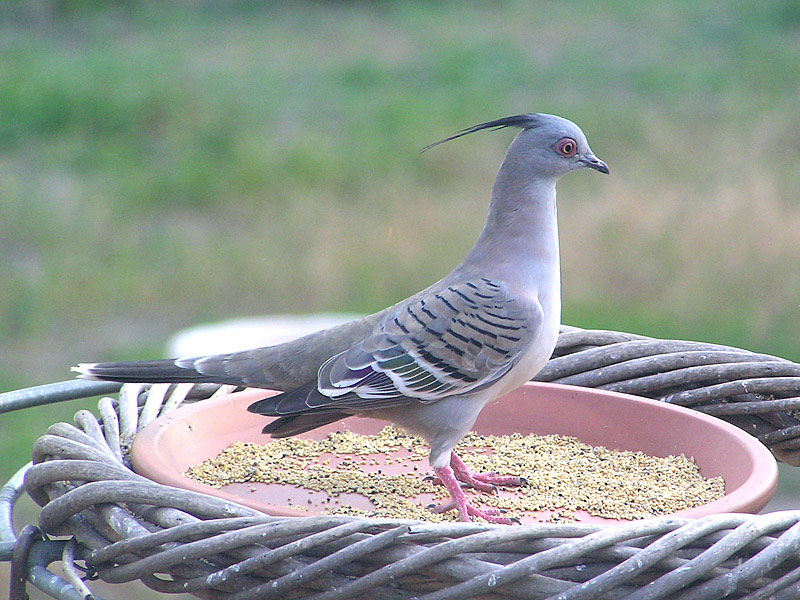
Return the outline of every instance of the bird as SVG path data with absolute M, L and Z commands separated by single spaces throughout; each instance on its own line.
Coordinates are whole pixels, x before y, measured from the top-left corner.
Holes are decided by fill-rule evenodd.
M 445 486 L 451 500 L 433 509 L 439 512 L 456 510 L 462 522 L 478 518 L 494 523 L 512 523 L 498 509 L 474 507 L 461 486 L 492 492 L 499 486 L 524 485 L 523 477 L 472 472 L 454 451 L 455 444 L 470 430 L 483 406 L 533 378 L 550 358 L 556 345 L 561 319 L 560 257 L 556 202 L 556 182 L 567 173 L 586 167 L 607 175 L 610 168 L 593 153 L 582 130 L 574 122 L 551 114 L 525 113 L 477 124 L 427 146 L 423 150 L 484 130 L 518 129 L 493 182 L 486 222 L 475 243 L 462 262 L 436 283 L 382 311 L 274 346 L 209 356 L 129 362 L 83 363 L 73 368 L 82 378 L 122 382 L 153 383 L 206 382 L 278 390 L 280 394 L 254 402 L 248 411 L 275 418 L 262 429 L 275 438 L 294 436 L 352 415 L 387 420 L 427 441 L 435 482 Z

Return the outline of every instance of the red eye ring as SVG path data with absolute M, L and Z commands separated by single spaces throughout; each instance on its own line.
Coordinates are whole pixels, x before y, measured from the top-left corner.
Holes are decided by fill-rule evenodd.
M 565 157 L 570 157 L 574 156 L 577 150 L 577 144 L 575 140 L 571 138 L 563 138 L 557 142 L 555 146 L 555 150 L 560 154 Z

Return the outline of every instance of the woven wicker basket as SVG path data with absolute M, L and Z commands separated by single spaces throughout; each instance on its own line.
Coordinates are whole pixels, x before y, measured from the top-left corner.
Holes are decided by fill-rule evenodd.
M 615 598 L 637 599 L 800 598 L 800 510 L 762 515 L 725 514 L 692 520 L 665 517 L 614 526 L 579 524 L 544 524 L 508 527 L 473 523 L 439 524 L 339 517 L 277 518 L 202 494 L 159 485 L 130 471 L 127 450 L 136 432 L 164 412 L 231 390 L 208 385 L 144 386 L 124 385 L 118 397 L 100 399 L 99 418 L 84 410 L 75 415 L 75 425 L 56 423 L 34 444 L 33 465 L 24 479 L 27 492 L 42 507 L 39 525 L 47 534 L 74 537 L 63 557 L 65 573 L 75 572 L 73 562 L 80 559 L 108 583 L 138 580 L 161 592 L 190 592 L 200 597 L 238 600 L 261 598 L 369 598 L 442 600 L 448 598 Z M 536 379 L 620 391 L 683 405 L 728 420 L 757 437 L 784 463 L 800 465 L 800 365 L 785 360 L 718 345 L 652 339 L 623 333 L 564 328 L 553 358 Z

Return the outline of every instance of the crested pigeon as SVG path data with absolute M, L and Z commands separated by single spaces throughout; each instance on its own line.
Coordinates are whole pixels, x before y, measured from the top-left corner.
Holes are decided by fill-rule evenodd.
M 438 510 L 456 509 L 462 521 L 477 517 L 502 524 L 511 522 L 494 509 L 480 509 L 469 503 L 461 484 L 489 491 L 497 485 L 521 485 L 521 477 L 473 473 L 452 450 L 473 424 L 485 404 L 532 379 L 550 358 L 557 340 L 561 312 L 559 251 L 555 183 L 566 173 L 585 167 L 608 174 L 608 167 L 593 154 L 581 129 L 569 120 L 547 114 L 522 114 L 483 123 L 463 130 L 431 146 L 485 129 L 517 128 L 521 130 L 510 145 L 494 182 L 486 224 L 463 262 L 438 282 L 382 311 L 275 346 L 212 356 L 148 361 L 82 364 L 74 368 L 83 378 L 129 382 L 210 382 L 278 390 L 284 393 L 253 403 L 249 411 L 277 418 L 263 428 L 274 437 L 292 436 L 355 414 L 387 420 L 425 439 L 430 446 L 429 461 L 438 481 L 445 486 L 452 499 Z

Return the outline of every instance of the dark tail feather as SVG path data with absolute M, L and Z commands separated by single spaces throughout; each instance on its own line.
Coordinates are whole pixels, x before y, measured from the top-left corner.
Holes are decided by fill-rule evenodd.
M 248 406 L 247 411 L 268 416 L 288 416 L 315 411 L 324 412 L 329 409 L 325 406 L 331 402 L 330 398 L 320 393 L 317 388 L 317 381 L 313 380 L 296 388 L 286 391 L 281 394 L 260 400 Z
M 316 380 L 287 392 L 257 401 L 249 405 L 247 411 L 268 416 L 278 416 L 279 418 L 271 422 L 264 427 L 262 432 L 276 438 L 283 438 L 297 435 L 350 416 L 348 413 L 322 407 L 311 408 L 306 402 L 307 397 L 315 395 L 321 396 L 317 390 Z
M 271 422 L 262 429 L 262 433 L 269 434 L 274 438 L 286 438 L 306 432 L 328 424 L 341 419 L 347 418 L 350 414 L 339 412 L 310 412 L 297 415 L 287 416 L 281 417 Z
M 111 381 L 127 383 L 227 383 L 224 376 L 203 374 L 193 368 L 194 360 L 181 360 L 165 359 L 160 360 L 121 362 L 91 363 L 81 364 L 71 370 L 78 372 L 80 378 L 94 380 Z M 263 432 L 275 438 L 289 437 L 306 432 L 349 416 L 347 412 L 312 410 L 307 412 L 282 416 L 265 426 Z M 268 415 L 276 415 L 277 404 L 288 395 L 282 394 L 253 403 L 248 407 L 248 411 Z M 311 392 L 316 390 L 315 381 L 288 394 L 290 408 L 299 409 L 308 408 L 305 404 L 299 405 L 294 396 L 305 398 Z M 240 377 L 229 383 L 237 385 L 241 384 Z
M 85 363 L 72 368 L 82 379 L 112 381 L 130 383 L 225 383 L 217 377 L 202 374 L 190 367 L 182 367 L 177 365 L 175 360 L 171 359 L 142 361 L 93 363 Z

